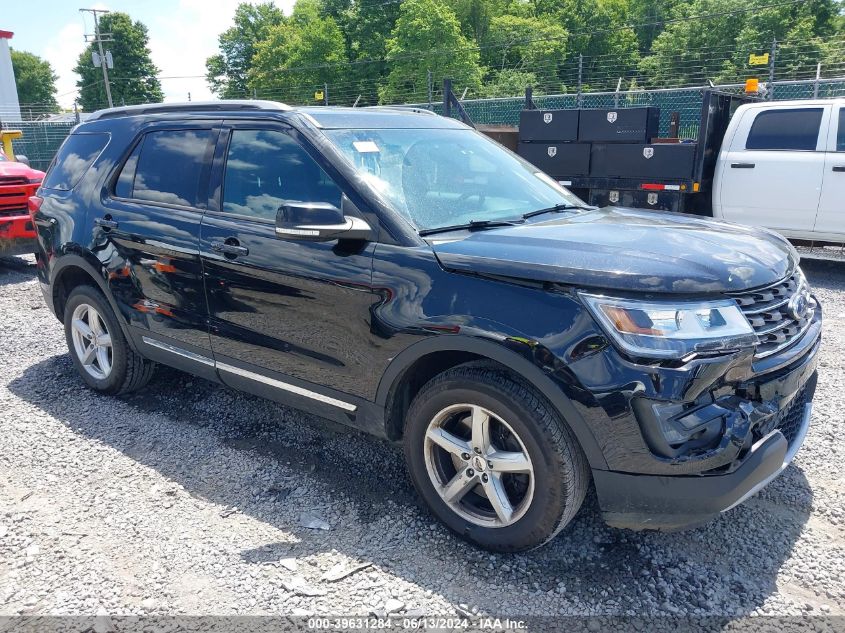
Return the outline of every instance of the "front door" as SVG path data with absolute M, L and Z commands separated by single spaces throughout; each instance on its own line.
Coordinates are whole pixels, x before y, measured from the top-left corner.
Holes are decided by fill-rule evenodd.
M 217 210 L 210 209 L 203 218 L 200 247 L 206 279 L 212 347 L 221 379 L 235 386 L 284 400 L 291 394 L 315 398 L 317 393 L 343 393 L 366 397 L 371 389 L 366 343 L 370 338 L 370 306 L 378 300 L 370 291 L 373 243 L 350 246 L 337 241 L 311 242 L 280 238 L 275 231 L 276 212 L 285 201 L 325 202 L 341 207 L 343 194 L 336 180 L 325 171 L 291 130 L 281 126 L 251 126 L 244 123 L 225 128 L 215 160 Z M 352 410 L 343 397 L 328 398 L 330 405 Z
M 834 108 L 830 137 L 826 157 L 822 190 L 815 230 L 820 235 L 820 239 L 829 239 L 839 241 L 845 241 L 845 106 Z

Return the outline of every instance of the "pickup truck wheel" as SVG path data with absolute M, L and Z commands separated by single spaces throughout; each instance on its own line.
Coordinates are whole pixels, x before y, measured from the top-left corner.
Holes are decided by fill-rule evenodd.
M 154 364 L 138 355 L 129 347 L 110 306 L 100 292 L 89 286 L 80 286 L 73 290 L 67 300 L 64 317 L 65 332 L 69 350 L 74 364 L 86 384 L 94 390 L 112 395 L 134 391 L 146 385 L 152 376 Z
M 461 537 L 491 550 L 506 552 L 525 551 L 542 545 L 555 536 L 574 516 L 582 504 L 589 483 L 589 473 L 585 457 L 570 429 L 536 391 L 503 368 L 488 364 L 470 363 L 449 370 L 434 378 L 420 390 L 409 409 L 405 433 L 405 451 L 411 477 L 417 490 L 436 516 Z

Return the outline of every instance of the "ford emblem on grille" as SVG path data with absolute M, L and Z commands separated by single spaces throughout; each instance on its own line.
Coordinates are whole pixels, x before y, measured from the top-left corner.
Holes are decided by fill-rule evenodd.
M 806 286 L 802 286 L 791 298 L 787 306 L 788 313 L 796 321 L 800 320 L 804 315 L 809 307 L 810 297 Z

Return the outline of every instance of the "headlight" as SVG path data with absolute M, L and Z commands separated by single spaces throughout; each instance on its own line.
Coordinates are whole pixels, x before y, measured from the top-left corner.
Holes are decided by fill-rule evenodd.
M 28 178 L 27 181 L 30 184 L 41 184 L 42 180 L 42 178 Z
M 731 300 L 700 302 L 675 301 L 657 302 L 613 298 L 586 294 L 579 294 L 604 329 L 621 349 L 631 356 L 676 359 L 698 352 L 719 352 L 754 346 L 757 342 L 757 336 L 735 302 Z

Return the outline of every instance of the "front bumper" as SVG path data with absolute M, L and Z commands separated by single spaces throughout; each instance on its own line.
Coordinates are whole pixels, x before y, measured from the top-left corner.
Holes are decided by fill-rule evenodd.
M 801 357 L 779 371 L 753 378 L 742 391 L 752 401 L 736 396 L 730 399 L 736 404 L 734 419 L 743 418 L 745 423 L 735 424 L 734 431 L 741 431 L 729 448 L 721 451 L 721 456 L 732 455 L 729 461 L 704 459 L 707 469 L 675 474 L 634 471 L 592 470 L 600 507 L 607 523 L 612 526 L 633 529 L 649 529 L 672 530 L 699 525 L 743 502 L 779 475 L 791 462 L 803 443 L 810 423 L 812 403 L 817 381 L 816 367 L 820 341 L 818 336 Z M 767 416 L 758 417 L 761 405 L 780 402 L 777 411 Z M 754 439 L 743 446 L 740 441 L 742 437 Z
M 593 474 L 604 519 L 610 526 L 631 529 L 677 530 L 699 525 L 742 503 L 778 476 L 791 462 L 804 440 L 810 423 L 812 403 L 802 403 L 800 425 L 793 441 L 789 444 L 780 430 L 774 430 L 754 444 L 741 466 L 729 474 L 702 476 L 652 476 L 594 470 Z
M 36 252 L 37 235 L 31 218 L 28 214 L 0 216 L 0 256 L 12 256 Z

